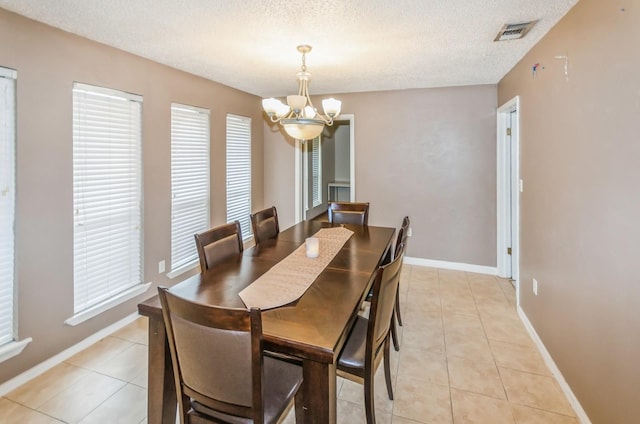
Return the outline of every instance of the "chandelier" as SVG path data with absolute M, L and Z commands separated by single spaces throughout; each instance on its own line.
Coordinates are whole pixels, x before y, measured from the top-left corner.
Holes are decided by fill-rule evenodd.
M 273 122 L 279 122 L 287 133 L 295 139 L 306 140 L 314 139 L 321 134 L 325 124 L 331 127 L 334 119 L 339 115 L 341 107 L 341 101 L 332 98 L 324 99 L 322 103 L 325 115 L 319 114 L 313 105 L 309 95 L 308 87 L 311 75 L 307 70 L 305 61 L 307 53 L 311 51 L 312 47 L 308 45 L 300 45 L 296 48 L 302 55 L 302 63 L 301 70 L 296 75 L 299 86 L 298 95 L 287 95 L 287 105 L 274 98 L 262 99 L 263 108 Z

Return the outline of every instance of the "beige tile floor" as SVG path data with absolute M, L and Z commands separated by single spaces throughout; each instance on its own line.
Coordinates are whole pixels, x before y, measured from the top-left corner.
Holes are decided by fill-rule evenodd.
M 575 414 L 533 344 L 515 311 L 515 291 L 508 281 L 485 275 L 405 265 L 400 289 L 404 326 L 400 327 L 401 349 L 391 357 L 395 401 L 387 399 L 382 366 L 376 375 L 375 398 L 377 422 L 383 424 L 437 424 L 444 423 L 579 424 Z M 146 391 L 147 320 L 141 318 L 10 393 L 0 399 L 0 422 L 5 424 L 44 423 L 110 423 L 137 424 L 146 422 Z M 363 390 L 359 384 L 338 378 L 338 422 L 346 424 L 364 423 Z M 283 421 L 288 424 L 295 422 L 292 410 Z

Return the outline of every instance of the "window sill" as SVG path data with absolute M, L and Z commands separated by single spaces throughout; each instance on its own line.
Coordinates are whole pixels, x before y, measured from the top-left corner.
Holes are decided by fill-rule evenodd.
M 184 265 L 179 268 L 172 270 L 166 274 L 168 278 L 172 279 L 185 273 L 199 267 L 199 262 L 197 259 Z
M 75 326 L 96 316 L 103 312 L 137 296 L 145 292 L 150 288 L 152 283 L 141 283 L 109 299 L 86 310 L 80 312 L 65 320 L 65 324 L 72 326 Z
M 32 338 L 28 338 L 20 341 L 12 341 L 0 347 L 0 363 L 1 363 L 11 358 L 20 354 L 23 350 L 32 340 Z

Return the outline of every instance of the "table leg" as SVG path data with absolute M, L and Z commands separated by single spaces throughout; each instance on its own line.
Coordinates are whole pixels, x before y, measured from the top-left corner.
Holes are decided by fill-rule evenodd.
M 303 390 L 304 414 L 304 418 L 303 423 L 307 424 L 311 423 L 316 424 L 335 424 L 337 419 L 336 410 L 336 369 L 335 364 L 327 364 L 305 359 L 303 362 L 303 385 L 301 390 Z
M 150 316 L 149 323 L 148 370 L 148 395 L 147 420 L 148 424 L 160 424 L 175 423 L 177 407 L 177 399 L 170 353 L 164 323 L 162 317 Z

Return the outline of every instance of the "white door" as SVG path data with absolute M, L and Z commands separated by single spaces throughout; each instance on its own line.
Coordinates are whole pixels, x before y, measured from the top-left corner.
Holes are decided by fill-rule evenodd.
M 309 148 L 310 141 L 304 142 L 300 140 L 295 140 L 295 188 L 294 201 L 296 206 L 295 213 L 295 223 L 312 218 L 326 210 L 327 202 L 327 178 L 323 178 L 322 173 L 323 166 L 322 149 L 322 142 L 320 139 L 319 156 L 319 175 L 315 181 L 315 187 L 313 177 L 314 173 L 313 164 L 313 144 Z M 350 184 L 349 197 L 350 201 L 355 201 L 355 138 L 354 115 L 345 114 L 340 116 L 340 122 L 344 122 L 349 127 L 349 166 Z M 320 197 L 314 197 L 314 188 Z
M 504 228 L 505 233 L 504 238 L 506 245 L 506 259 L 504 263 L 504 269 L 501 276 L 508 278 L 512 278 L 513 262 L 513 228 L 511 224 L 511 220 L 513 215 L 513 195 L 512 190 L 513 168 L 511 161 L 512 155 L 512 141 L 511 112 L 506 117 L 506 134 L 504 140 L 505 158 L 506 198 L 506 210 Z
M 518 139 L 517 110 L 512 110 L 509 114 L 509 127 L 510 129 L 507 142 L 509 146 L 509 182 L 510 180 L 509 195 L 510 229 L 508 229 L 509 245 L 511 249 L 510 260 L 510 277 L 514 280 L 518 280 L 518 268 L 517 257 L 519 254 L 518 243 L 518 227 L 519 223 L 518 218 L 519 179 L 517 165 L 518 167 L 517 147 Z
M 497 118 L 497 216 L 497 270 L 499 276 L 515 280 L 517 286 L 519 265 L 519 197 L 521 184 L 519 176 L 519 134 L 518 130 L 519 124 L 519 100 L 517 96 L 498 109 Z

